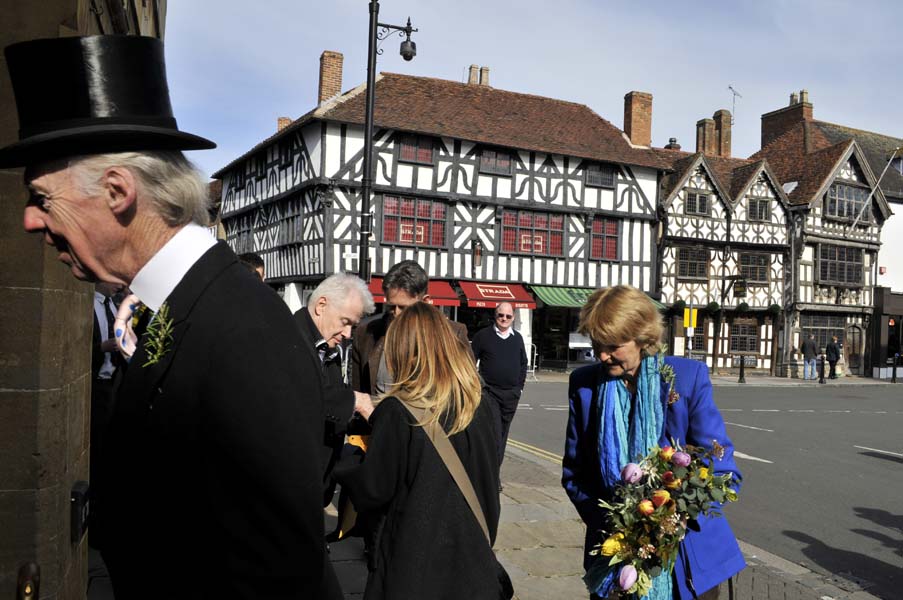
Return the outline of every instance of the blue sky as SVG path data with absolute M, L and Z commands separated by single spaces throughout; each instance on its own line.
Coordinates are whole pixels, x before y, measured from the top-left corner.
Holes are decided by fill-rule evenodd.
M 653 145 L 662 146 L 675 136 L 685 150 L 695 150 L 695 123 L 722 108 L 731 109 L 730 84 L 739 92 L 733 131 L 733 156 L 746 157 L 759 149 L 760 115 L 787 105 L 790 92 L 808 89 L 815 118 L 903 138 L 897 110 L 903 95 L 896 42 L 903 19 L 903 2 L 870 0 L 657 1 L 604 2 L 600 1 L 382 0 L 379 20 L 400 25 L 411 16 L 419 56 L 406 64 L 398 54 L 399 37 L 386 40 L 377 70 L 463 81 L 469 64 L 488 65 L 493 87 L 582 103 L 623 129 L 623 95 L 632 89 L 653 93 Z M 210 138 L 220 144 L 216 150 L 190 153 L 190 157 L 209 175 L 273 133 L 279 116 L 299 117 L 316 105 L 320 53 L 327 49 L 344 53 L 343 91 L 365 81 L 368 14 L 368 0 L 263 0 L 253 3 L 235 0 L 179 0 L 168 3 L 165 40 L 170 91 L 180 128 Z

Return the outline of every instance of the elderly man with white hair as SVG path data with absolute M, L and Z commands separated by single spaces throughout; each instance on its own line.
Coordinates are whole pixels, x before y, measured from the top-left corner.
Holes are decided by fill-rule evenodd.
M 0 149 L 0 168 L 23 167 L 30 196 L 24 212 L 24 229 L 41 235 L 78 279 L 128 286 L 146 308 L 155 313 L 145 334 L 125 348 L 130 359 L 119 384 L 104 450 L 106 472 L 103 555 L 118 599 L 271 598 L 342 598 L 341 591 L 326 555 L 318 463 L 308 458 L 320 451 L 322 402 L 317 361 L 306 351 L 288 310 L 278 296 L 241 265 L 231 249 L 208 234 L 207 184 L 180 151 L 215 147 L 212 142 L 178 130 L 170 105 L 160 40 L 136 36 L 92 36 L 28 41 L 7 47 L 6 57 L 19 113 L 19 141 Z M 120 344 L 126 333 L 121 325 L 115 333 Z
M 353 391 L 348 380 L 347 351 L 343 344 L 351 338 L 352 330 L 364 316 L 372 313 L 375 308 L 372 296 L 366 284 L 355 275 L 340 273 L 328 277 L 315 288 L 309 297 L 308 305 L 295 313 L 294 318 L 305 344 L 316 356 L 322 367 L 325 451 L 323 456 L 324 506 L 329 503 L 333 496 L 334 484 L 331 480 L 331 472 L 341 453 L 347 428 L 355 414 L 359 414 L 367 420 L 374 409 L 368 394 Z

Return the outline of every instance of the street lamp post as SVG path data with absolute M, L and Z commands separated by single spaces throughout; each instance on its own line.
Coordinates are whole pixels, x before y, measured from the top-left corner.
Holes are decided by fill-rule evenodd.
M 370 205 L 370 199 L 372 187 L 373 121 L 374 117 L 376 60 L 377 54 L 383 54 L 377 45 L 394 31 L 405 38 L 400 47 L 400 54 L 405 61 L 411 61 L 416 54 L 416 44 L 410 39 L 411 33 L 419 30 L 412 28 L 409 17 L 406 26 L 398 26 L 378 22 L 379 4 L 378 0 L 371 0 L 369 4 L 370 17 L 369 23 L 365 123 L 364 162 L 363 166 L 359 255 L 359 275 L 366 283 L 370 280 L 369 239 L 372 229 L 372 217 Z

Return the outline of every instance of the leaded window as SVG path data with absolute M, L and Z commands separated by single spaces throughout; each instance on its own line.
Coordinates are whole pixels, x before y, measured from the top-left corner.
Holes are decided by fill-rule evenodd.
M 585 173 L 585 185 L 592 187 L 599 187 L 610 188 L 614 187 L 615 181 L 615 170 L 611 165 L 607 165 L 595 163 L 586 164 Z
M 677 248 L 678 268 L 678 279 L 693 279 L 702 280 L 707 279 L 708 275 L 709 253 L 708 249 L 702 248 Z
M 843 342 L 845 329 L 845 317 L 842 315 L 804 313 L 800 315 L 801 341 L 807 339 L 810 333 L 814 335 L 817 347 L 821 350 L 825 348 L 833 336 L 838 336 L 838 342 Z
M 748 220 L 753 221 L 768 222 L 771 218 L 771 200 L 768 198 L 751 198 L 749 201 L 749 205 Z
M 507 150 L 484 148 L 481 150 L 480 165 L 480 172 L 504 175 L 511 175 L 512 171 L 512 163 L 511 154 Z
M 403 162 L 410 162 L 424 164 L 433 164 L 434 141 L 433 137 L 411 134 L 400 136 L 399 147 L 399 160 Z
M 503 210 L 501 224 L 501 232 L 502 238 L 501 251 L 507 253 L 525 254 L 543 256 L 564 256 L 564 215 L 556 213 L 547 213 L 517 210 Z
M 744 253 L 739 254 L 739 274 L 750 284 L 768 284 L 769 280 L 769 268 L 770 256 L 766 254 Z
M 618 259 L 618 253 L 620 225 L 619 220 L 610 218 L 599 217 L 595 217 L 592 222 L 590 258 L 596 260 L 609 260 L 613 261 Z
M 743 353 L 758 353 L 759 345 L 759 325 L 755 322 L 735 322 L 730 325 L 729 342 L 730 352 Z
M 279 163 L 280 167 L 286 167 L 290 165 L 292 161 L 292 143 L 290 139 L 285 139 L 280 141 L 278 146 L 279 152 Z
M 861 286 L 863 282 L 864 269 L 863 262 L 863 249 L 825 244 L 820 244 L 819 249 L 819 283 L 849 286 Z
M 277 229 L 276 244 L 280 246 L 301 243 L 303 240 L 303 216 L 302 203 L 300 197 L 283 203 L 283 208 L 284 212 L 277 223 Z
M 867 222 L 871 219 L 869 209 L 863 210 L 870 191 L 864 188 L 843 184 L 835 183 L 830 188 L 827 194 L 825 205 L 825 216 L 834 219 L 854 221 L 858 216 L 860 222 Z
M 688 191 L 686 195 L 685 210 L 685 214 L 709 216 L 710 212 L 709 195 L 703 192 L 697 191 Z
M 260 180 L 266 178 L 266 154 L 262 152 L 256 155 L 253 160 L 253 172 L 256 179 Z
M 251 213 L 247 213 L 233 220 L 234 227 L 231 233 L 228 237 L 232 243 L 232 249 L 236 254 L 240 254 L 254 251 L 253 235 L 252 228 L 252 217 Z
M 385 196 L 383 200 L 382 229 L 382 239 L 384 243 L 436 247 L 445 247 L 446 216 L 447 206 L 440 201 L 403 197 Z

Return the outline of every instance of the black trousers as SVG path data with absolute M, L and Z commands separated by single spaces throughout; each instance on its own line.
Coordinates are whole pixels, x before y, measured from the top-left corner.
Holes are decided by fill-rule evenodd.
M 113 409 L 112 380 L 94 378 L 91 391 L 90 424 L 89 494 L 90 502 L 88 544 L 95 549 L 103 548 L 104 532 L 102 528 L 102 515 L 105 507 L 103 489 L 107 479 L 104 469 L 104 447 L 106 432 L 111 421 Z
M 522 390 L 517 388 L 496 388 L 487 384 L 483 390 L 483 401 L 489 401 L 493 410 L 497 436 L 499 465 L 501 466 L 504 457 L 510 426 L 516 412 Z
M 837 361 L 829 361 L 830 369 L 829 379 L 836 379 L 836 367 Z

